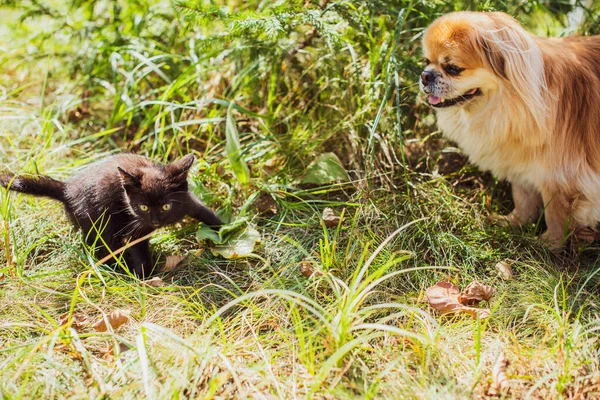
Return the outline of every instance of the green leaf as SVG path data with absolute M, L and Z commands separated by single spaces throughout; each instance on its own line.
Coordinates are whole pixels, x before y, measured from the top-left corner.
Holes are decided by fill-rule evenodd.
M 222 242 L 219 232 L 214 231 L 212 228 L 206 225 L 202 224 L 202 225 L 198 230 L 196 234 L 196 237 L 198 241 L 203 241 L 207 239 L 217 244 Z
M 250 179 L 250 173 L 247 165 L 243 159 L 241 153 L 241 147 L 236 122 L 232 114 L 233 103 L 231 103 L 227 111 L 226 126 L 226 149 L 227 155 L 235 175 L 239 182 L 244 185 L 248 184 Z
M 222 238 L 222 242 L 227 241 L 229 237 L 233 236 L 233 234 L 244 229 L 248 225 L 248 221 L 244 218 L 237 218 L 237 219 L 226 224 L 222 226 L 219 232 L 220 237 Z
M 251 226 L 249 225 L 243 230 L 239 231 L 231 236 L 226 242 L 227 243 L 217 245 L 212 251 L 214 255 L 220 255 L 226 259 L 241 258 L 250 255 L 254 250 L 256 243 L 261 240 L 261 236 L 259 232 Z
M 348 182 L 349 177 L 340 160 L 334 153 L 326 153 L 322 154 L 308 166 L 306 173 L 301 183 L 306 184 L 317 184 L 321 185 L 338 182 Z
M 213 254 L 222 256 L 227 259 L 245 257 L 252 253 L 257 242 L 261 240 L 260 233 L 254 227 L 250 225 L 246 218 L 239 218 L 229 223 L 224 224 L 218 232 L 216 232 L 206 225 L 201 225 L 196 234 L 197 241 L 210 240 L 215 246 L 212 250 Z

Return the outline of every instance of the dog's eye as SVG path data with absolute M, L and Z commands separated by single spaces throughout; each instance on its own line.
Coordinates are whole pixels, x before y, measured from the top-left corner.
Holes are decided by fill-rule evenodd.
M 447 64 L 443 66 L 444 71 L 450 75 L 455 76 L 459 75 L 465 69 L 452 64 Z

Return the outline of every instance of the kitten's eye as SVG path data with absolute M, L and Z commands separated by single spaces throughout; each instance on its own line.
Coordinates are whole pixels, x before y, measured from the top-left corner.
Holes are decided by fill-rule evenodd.
M 450 75 L 452 76 L 456 76 L 460 74 L 465 69 L 452 64 L 447 64 L 443 66 L 444 71 Z
M 166 203 L 168 204 L 164 204 L 162 207 L 162 210 L 167 211 L 171 209 L 171 205 L 170 203 Z
M 139 207 L 141 211 L 146 212 L 150 209 L 149 208 L 147 205 L 140 205 Z
M 431 63 L 429 59 L 425 58 L 424 57 L 423 62 L 425 65 L 429 65 Z

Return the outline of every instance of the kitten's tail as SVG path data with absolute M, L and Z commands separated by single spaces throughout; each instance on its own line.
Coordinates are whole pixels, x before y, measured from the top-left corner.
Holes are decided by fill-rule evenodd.
M 0 175 L 0 184 L 10 190 L 36 196 L 43 196 L 58 200 L 64 203 L 65 201 L 65 184 L 62 182 L 46 176 L 36 176 L 28 177 L 9 175 Z

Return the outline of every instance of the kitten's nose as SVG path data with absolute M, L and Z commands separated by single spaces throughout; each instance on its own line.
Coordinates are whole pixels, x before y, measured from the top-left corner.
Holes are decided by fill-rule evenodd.
M 434 72 L 426 70 L 422 72 L 421 76 L 421 80 L 424 85 L 426 85 L 433 82 L 435 78 Z

